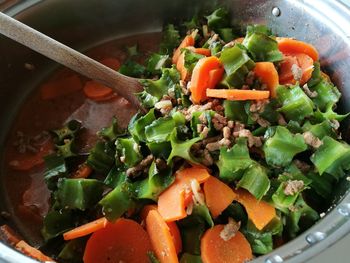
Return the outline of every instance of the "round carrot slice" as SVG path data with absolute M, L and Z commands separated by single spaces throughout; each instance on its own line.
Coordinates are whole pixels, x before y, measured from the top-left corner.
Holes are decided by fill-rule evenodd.
M 233 237 L 226 241 L 220 237 L 221 230 L 222 232 L 224 228 L 224 225 L 217 225 L 212 228 L 207 230 L 203 236 L 201 240 L 201 256 L 203 263 L 242 263 L 247 261 L 253 258 L 252 251 L 249 243 L 244 236 L 244 235 L 239 232 L 236 233 Z
M 147 252 L 152 251 L 151 243 L 147 232 L 135 221 L 127 219 L 119 219 L 114 224 L 110 223 L 104 228 L 93 233 L 87 243 L 83 259 L 85 263 L 97 263 L 123 262 L 134 263 L 147 262 L 149 261 Z
M 319 60 L 319 56 L 318 52 L 315 47 L 308 43 L 290 38 L 281 38 L 281 37 L 276 39 L 278 43 L 278 47 L 279 49 L 283 54 L 290 55 L 298 54 L 303 53 L 309 56 L 315 61 Z
M 296 54 L 295 56 L 298 62 L 299 66 L 302 70 L 302 76 L 300 80 L 300 85 L 304 85 L 311 77 L 314 69 L 314 63 L 313 59 L 309 56 L 303 53 L 299 53 L 301 54 Z
M 107 100 L 111 98 L 111 95 L 113 95 L 113 91 L 112 89 L 101 84 L 97 82 L 93 81 L 87 81 L 84 87 L 84 92 L 87 97 L 93 100 L 100 101 Z

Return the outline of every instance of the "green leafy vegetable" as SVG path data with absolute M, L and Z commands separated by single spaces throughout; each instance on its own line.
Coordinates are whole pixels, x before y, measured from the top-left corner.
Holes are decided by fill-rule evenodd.
M 169 117 L 162 117 L 154 121 L 149 125 L 145 128 L 145 134 L 147 142 L 163 142 L 167 141 L 171 133 L 175 128 L 176 126 L 175 121 L 173 118 Z
M 223 8 L 219 8 L 214 11 L 214 12 L 207 16 L 206 17 L 208 26 L 213 29 L 222 28 L 230 26 L 230 19 L 228 10 L 227 10 Z
M 103 190 L 103 185 L 100 181 L 93 179 L 69 179 L 63 178 L 58 181 L 58 188 L 56 192 L 56 200 L 61 208 L 70 209 L 75 209 L 84 210 L 92 207 L 101 199 Z
M 310 158 L 320 174 L 327 173 L 333 175 L 336 179 L 344 175 L 346 170 L 350 170 L 350 146 L 346 143 L 337 141 L 331 137 L 325 136 L 322 141 L 322 144 Z
M 334 137 L 332 138 L 336 137 L 336 134 L 334 130 L 333 131 L 332 123 L 328 120 L 324 120 L 323 122 L 312 125 L 310 122 L 306 122 L 302 127 L 303 131 L 310 131 L 312 134 L 320 139 L 324 139 L 322 138 L 326 136 Z
M 136 141 L 141 141 L 145 142 L 146 141 L 145 130 L 146 126 L 150 125 L 156 118 L 154 112 L 154 108 L 149 110 L 147 114 L 143 115 L 139 113 L 134 116 L 131 120 L 129 124 L 128 129 L 129 132 Z
M 269 36 L 273 35 L 271 31 L 267 26 L 258 24 L 253 24 L 255 25 L 249 25 L 247 26 L 247 30 L 246 35 L 250 36 L 251 35 L 255 33 L 260 33 Z
M 144 86 L 144 91 L 136 94 L 139 98 L 142 104 L 146 107 L 153 107 L 155 103 L 159 101 L 163 96 L 168 94 L 168 89 L 175 89 L 175 87 L 178 83 L 180 79 L 179 73 L 174 66 L 171 68 L 162 68 L 162 75 L 160 79 L 156 80 L 146 79 L 140 80 L 142 85 Z
M 175 156 L 180 157 L 192 163 L 198 163 L 198 162 L 195 157 L 191 154 L 191 148 L 193 144 L 201 140 L 203 138 L 199 137 L 196 137 L 192 139 L 184 141 L 183 141 L 178 138 L 178 134 L 177 129 L 174 129 L 170 136 L 171 148 L 171 152 L 167 160 L 168 164 L 169 164 Z
M 263 33 L 262 33 L 254 32 L 256 33 L 251 33 L 246 36 L 242 44 L 246 47 L 252 56 L 255 62 L 256 61 L 268 61 L 273 62 L 280 61 L 284 58 L 283 57 L 282 53 L 279 51 L 277 41 L 274 39 Z
M 313 98 L 312 99 L 312 100 L 317 107 L 322 111 L 326 110 L 328 105 L 331 104 L 332 106 L 336 103 L 337 103 L 341 95 L 337 88 L 330 82 L 324 79 L 316 85 L 312 87 L 311 86 L 309 90 L 317 92 L 317 96 Z
M 246 102 L 242 101 L 236 101 L 224 100 L 223 104 L 224 108 L 225 116 L 226 117 L 230 120 L 236 121 L 240 121 L 242 123 L 247 124 L 248 116 L 245 110 L 245 106 Z
M 117 139 L 115 144 L 116 146 L 116 155 L 117 163 L 122 162 L 127 168 L 132 167 L 138 163 L 143 159 L 143 156 L 140 151 L 140 146 L 134 139 L 130 137 L 131 138 L 121 138 Z
M 321 82 L 322 78 L 320 66 L 320 63 L 316 61 L 315 63 L 314 61 L 314 69 L 312 73 L 312 75 L 310 79 L 307 83 L 308 87 L 312 87 L 316 85 L 320 82 Z
M 138 78 L 142 77 L 145 74 L 146 68 L 142 65 L 136 62 L 131 60 L 127 60 L 124 64 L 121 65 L 119 69 L 119 73 L 120 73 L 127 76 Z
M 266 194 L 270 187 L 270 181 L 267 175 L 267 169 L 261 165 L 257 163 L 254 163 L 246 170 L 237 185 L 237 187 L 245 188 L 247 190 L 259 200 Z
M 220 155 L 217 164 L 220 172 L 219 176 L 223 181 L 230 182 L 241 179 L 245 171 L 249 166 L 253 164 L 253 160 L 250 157 L 246 138 L 239 138 L 236 143 L 230 150 L 225 147 L 220 148 Z
M 71 262 L 72 263 L 81 263 L 84 253 L 84 251 L 87 240 L 86 238 L 80 238 L 72 240 L 71 240 L 65 244 L 58 256 L 59 259 Z
M 197 255 L 193 255 L 188 253 L 185 253 L 181 256 L 180 263 L 202 263 L 201 257 Z
M 292 160 L 295 155 L 306 150 L 307 146 L 302 135 L 298 134 L 294 135 L 286 128 L 281 126 L 278 126 L 274 135 L 265 142 L 263 148 L 265 155 L 266 161 L 269 165 L 280 166 L 287 166 Z
M 273 249 L 273 241 L 271 232 L 259 231 L 254 225 L 254 224 L 249 221 L 246 227 L 242 231 L 245 236 L 250 244 L 252 249 L 253 253 L 260 254 L 266 254 L 272 251 Z
M 180 38 L 179 31 L 175 28 L 173 24 L 169 24 L 164 28 L 162 37 L 162 41 L 160 45 L 160 53 L 162 54 L 166 54 L 171 55 L 174 49 L 179 46 L 180 42 Z
M 116 117 L 113 117 L 112 122 L 112 123 L 109 127 L 103 128 L 97 133 L 98 135 L 99 136 L 107 140 L 112 141 L 113 141 L 118 137 L 125 134 L 125 130 L 121 129 L 118 124 Z
M 56 184 L 59 178 L 65 177 L 68 175 L 68 171 L 64 157 L 61 156 L 56 154 L 53 154 L 49 155 L 44 157 L 44 158 L 46 169 L 44 173 L 44 178 L 48 187 L 50 190 L 54 190 L 57 186 Z
M 276 91 L 278 100 L 282 106 L 279 111 L 283 113 L 288 120 L 301 121 L 308 117 L 313 115 L 313 108 L 314 106 L 311 100 L 303 91 L 298 85 L 290 87 L 283 86 L 279 86 Z
M 156 75 L 161 74 L 161 70 L 169 64 L 169 55 L 164 55 L 156 53 L 153 53 L 148 59 L 146 63 L 146 71 L 152 75 Z
M 114 221 L 124 214 L 133 204 L 133 190 L 132 185 L 128 181 L 124 181 L 116 187 L 102 199 L 99 203 L 102 207 L 102 210 L 104 214 L 109 221 Z
M 138 181 L 134 183 L 135 195 L 140 199 L 149 199 L 157 201 L 159 194 L 167 188 L 174 182 L 175 178 L 172 174 L 172 169 L 168 165 L 165 169 L 161 170 L 156 165 L 155 161 L 153 161 L 149 169 L 148 178 Z
M 44 218 L 43 223 L 43 227 L 41 232 L 43 236 L 46 241 L 58 236 L 65 232 L 74 227 L 75 222 L 73 214 L 74 213 L 70 210 L 59 210 L 61 211 L 50 210 Z
M 225 70 L 226 76 L 224 80 L 230 87 L 239 88 L 243 85 L 246 76 L 249 72 L 253 68 L 255 64 L 249 57 L 245 51 L 236 46 L 229 48 L 225 48 L 222 52 L 220 58 Z
M 113 147 L 113 143 L 107 142 L 98 141 L 95 145 L 90 151 L 90 152 L 89 156 L 87 160 L 87 164 L 96 171 L 102 174 L 106 174 L 111 168 L 115 160 L 114 158 L 115 152 L 114 148 Z

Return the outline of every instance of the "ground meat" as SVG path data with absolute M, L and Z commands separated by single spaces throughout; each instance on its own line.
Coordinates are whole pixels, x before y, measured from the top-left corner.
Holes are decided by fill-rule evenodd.
M 220 238 L 221 238 L 225 241 L 227 241 L 234 237 L 237 232 L 240 228 L 241 224 L 240 222 L 236 222 L 234 219 L 230 218 L 229 217 L 228 222 L 224 227 L 222 231 L 220 233 Z
M 261 117 L 260 115 L 256 113 L 252 113 L 251 115 L 251 119 L 257 122 L 260 126 L 265 127 L 269 127 L 271 125 L 270 122 Z
M 303 189 L 304 187 L 304 182 L 301 180 L 288 180 L 285 185 L 284 192 L 287 195 L 293 195 L 297 193 Z
M 287 123 L 282 114 L 278 113 L 278 120 L 277 120 L 279 125 L 284 126 L 288 125 L 287 124 Z
M 317 149 L 318 148 L 322 145 L 322 141 L 311 133 L 311 132 L 308 131 L 303 133 L 303 137 L 305 141 L 305 143 Z
M 238 132 L 244 129 L 245 128 L 244 124 L 241 123 L 237 121 L 234 123 L 234 128 L 233 132 Z
M 297 159 L 292 162 L 295 164 L 297 168 L 303 172 L 308 172 L 311 168 L 312 167 L 308 164 L 304 162 Z
M 201 133 L 199 134 L 203 137 L 201 138 L 206 138 L 207 137 L 209 132 L 209 128 L 206 126 L 205 125 Z
M 195 204 L 205 205 L 205 201 L 203 193 L 201 191 L 200 185 L 197 180 L 193 179 L 195 180 L 191 180 L 190 184 L 192 193 L 193 193 L 193 200 Z
M 255 102 L 253 102 L 250 106 L 250 112 L 255 112 L 260 113 L 264 112 L 265 108 L 265 107 L 269 102 L 269 100 L 267 99 L 265 100 L 259 100 Z
M 156 109 L 161 110 L 159 111 L 163 114 L 161 115 L 165 115 L 169 114 L 169 113 L 172 109 L 173 108 L 172 101 L 168 99 L 164 100 L 162 100 L 156 103 L 155 106 Z
M 304 84 L 306 85 L 302 85 L 304 86 L 302 87 L 306 95 L 311 98 L 314 98 L 318 96 L 318 93 L 316 91 L 312 91 L 309 89 L 307 84 Z
M 339 121 L 335 120 L 334 118 L 332 121 L 331 119 L 331 125 L 334 130 L 338 130 L 340 126 L 340 125 Z
M 223 146 L 228 146 L 228 148 L 231 144 L 231 141 L 225 138 L 222 138 L 220 141 L 208 143 L 206 146 L 206 149 L 211 152 L 211 151 L 215 151 L 220 149 L 222 145 Z
M 231 131 L 229 127 L 227 127 L 227 126 L 223 128 L 223 136 L 225 139 L 229 139 L 231 135 Z
M 217 113 L 215 113 L 212 119 L 212 123 L 213 123 L 215 129 L 219 131 L 223 129 L 227 124 L 227 120 L 226 117 L 223 116 Z
M 227 126 L 231 129 L 235 128 L 234 127 L 234 121 L 230 120 L 227 122 Z
M 254 146 L 257 147 L 261 147 L 262 145 L 262 141 L 260 137 L 253 136 L 250 130 L 244 129 L 241 130 L 233 133 L 234 137 L 246 137 L 248 140 L 248 145 L 250 148 Z
M 214 162 L 214 161 L 208 150 L 209 149 L 204 149 L 203 154 L 203 158 L 204 156 L 202 163 L 207 166 L 211 166 Z
M 212 109 L 213 105 L 213 103 L 211 102 L 209 102 L 203 105 L 198 105 L 194 104 L 192 105 L 187 109 L 182 110 L 182 112 L 184 115 L 187 121 L 190 121 L 194 112 L 203 112 L 203 111 Z
M 154 158 L 153 155 L 149 155 L 144 159 L 141 162 L 135 166 L 128 169 L 127 168 L 126 175 L 129 177 L 135 177 L 137 176 L 146 169 L 150 165 Z
M 302 77 L 302 73 L 303 73 L 301 68 L 296 64 L 293 64 L 291 68 L 292 74 L 293 74 L 293 78 L 297 81 L 301 81 L 300 80 Z

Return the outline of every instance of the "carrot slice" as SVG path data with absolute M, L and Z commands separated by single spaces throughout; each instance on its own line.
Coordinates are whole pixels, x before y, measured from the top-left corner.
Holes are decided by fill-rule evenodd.
M 166 222 L 174 221 L 185 218 L 187 216 L 185 208 L 185 190 L 190 189 L 190 184 L 192 180 L 196 180 L 200 183 L 202 183 L 209 179 L 210 175 L 206 169 L 198 167 L 191 167 L 178 171 L 175 176 L 175 180 L 173 184 L 160 195 L 158 201 L 158 210 L 159 212 Z
M 195 52 L 195 53 L 203 55 L 207 57 L 211 56 L 211 50 L 206 48 L 193 48 L 193 52 Z
M 270 91 L 252 90 L 229 89 L 228 89 L 207 89 L 206 92 L 208 97 L 221 98 L 229 100 L 260 100 L 269 98 L 270 94 Z
M 82 178 L 86 178 L 92 173 L 93 169 L 89 166 L 88 167 L 87 163 L 83 163 L 83 164 L 79 166 L 78 170 L 76 171 L 72 177 L 72 178 L 77 179 Z
M 52 152 L 54 148 L 53 142 L 50 140 L 45 141 L 38 150 L 38 152 L 34 154 L 30 153 L 18 154 L 14 161 L 13 159 L 9 164 L 12 169 L 20 171 L 27 171 L 35 167 L 44 163 L 44 157 Z
M 275 208 L 266 202 L 257 200 L 256 198 L 247 191 L 245 190 L 239 189 L 234 191 L 236 194 L 236 198 L 235 200 L 242 204 L 245 208 L 247 212 L 249 218 L 259 230 L 261 230 L 276 216 L 276 212 Z
M 105 228 L 108 222 L 108 220 L 104 217 L 101 218 L 96 220 L 80 226 L 69 231 L 63 234 L 64 241 L 65 240 L 69 240 L 78 238 L 84 236 L 88 235 L 101 229 Z
M 302 76 L 300 80 L 300 85 L 304 85 L 311 77 L 314 69 L 314 63 L 313 59 L 309 56 L 303 53 L 299 53 L 301 54 L 295 54 L 292 56 L 285 56 L 284 59 L 281 64 L 279 76 L 281 85 L 282 84 L 295 84 L 297 80 L 295 80 L 292 72 L 292 68 L 294 64 L 301 68 L 302 72 Z
M 14 246 L 15 245 L 19 242 L 21 241 L 21 239 L 18 235 L 12 228 L 7 225 L 3 225 L 1 226 L 0 227 L 0 240 L 5 242 L 6 243 Z
M 146 231 L 136 222 L 132 220 L 122 218 L 117 220 L 114 224 L 108 223 L 106 227 L 95 232 L 92 235 L 89 239 L 86 246 L 83 259 L 85 263 L 92 263 L 125 262 L 132 263 L 147 262 L 149 261 L 147 253 L 152 250 L 150 239 Z
M 253 257 L 251 248 L 249 243 L 244 236 L 244 235 L 239 232 L 236 233 L 233 237 L 226 241 L 220 237 L 220 233 L 224 230 L 224 225 L 217 225 L 212 228 L 208 229 L 203 236 L 201 240 L 201 256 L 203 263 L 220 263 L 224 262 L 235 263 L 242 263 L 251 260 Z
M 310 44 L 297 40 L 289 38 L 282 38 L 280 37 L 276 39 L 278 43 L 278 47 L 281 52 L 287 55 L 291 55 L 303 53 L 309 56 L 315 61 L 319 60 L 319 56 L 318 52 L 315 47 Z
M 224 183 L 222 182 L 218 179 L 212 176 L 210 176 L 210 178 L 203 184 L 203 188 L 205 196 L 205 200 L 207 205 L 210 212 L 214 218 L 218 217 L 232 202 L 235 198 L 236 196 L 232 189 Z
M 296 54 L 295 56 L 298 62 L 299 66 L 302 70 L 302 76 L 300 80 L 300 85 L 304 85 L 311 77 L 314 69 L 314 63 L 313 59 L 309 56 L 303 53 L 299 53 L 301 54 Z
M 215 87 L 221 80 L 223 76 L 224 70 L 224 68 L 217 68 L 219 69 L 214 69 L 209 72 L 209 76 L 208 87 L 210 89 L 216 88 Z
M 283 60 L 280 65 L 279 76 L 279 83 L 283 85 L 288 84 L 295 84 L 296 82 L 292 73 L 292 66 L 295 64 L 299 66 L 298 63 L 298 62 L 295 56 L 284 56 Z
M 42 252 L 26 243 L 25 241 L 21 240 L 15 245 L 16 249 L 20 251 L 24 254 L 42 262 L 56 262 L 51 258 L 43 254 Z
M 119 60 L 115 58 L 105 58 L 101 60 L 100 59 L 100 63 L 101 63 L 106 66 L 117 71 L 120 68 L 121 64 Z
M 97 82 L 93 81 L 87 81 L 84 87 L 84 92 L 86 96 L 87 97 L 91 99 L 96 101 L 100 101 L 109 100 L 113 94 L 113 90 L 112 89 L 101 84 Z
M 169 229 L 170 233 L 172 237 L 173 242 L 175 246 L 176 253 L 179 254 L 182 250 L 182 244 L 181 235 L 178 227 L 176 223 L 174 222 L 168 222 L 166 223 Z
M 219 59 L 215 56 L 209 56 L 211 57 L 206 57 L 199 60 L 195 66 L 192 74 L 190 88 L 192 94 L 191 95 L 192 101 L 197 104 L 198 104 L 203 100 L 207 99 L 206 92 L 206 91 L 209 87 L 209 73 L 213 70 L 222 68 L 222 65 Z M 211 86 L 214 86 L 218 83 L 210 83 Z
M 74 92 L 82 89 L 82 84 L 80 79 L 79 76 L 74 74 L 75 75 L 69 75 L 67 76 L 65 75 L 60 78 L 56 78 L 43 84 L 40 88 L 40 94 L 42 99 L 45 100 L 49 100 L 57 98 Z
M 172 63 L 176 65 L 179 57 L 181 53 L 181 49 L 185 48 L 189 46 L 194 46 L 195 42 L 195 40 L 192 35 L 187 35 L 182 41 L 178 48 L 175 51 L 172 58 Z
M 257 62 L 255 65 L 254 72 L 257 77 L 265 84 L 266 84 L 268 88 L 270 91 L 271 97 L 274 98 L 276 97 L 276 90 L 279 84 L 279 78 L 278 73 L 273 63 L 269 62 Z
M 177 61 L 176 67 L 178 71 L 179 71 L 181 76 L 181 80 L 186 80 L 188 76 L 188 71 L 185 66 L 185 52 L 182 52 Z
M 146 229 L 150 238 L 151 243 L 157 257 L 161 263 L 178 263 L 178 259 L 176 250 L 172 235 L 168 226 L 162 217 L 157 210 L 151 209 L 148 213 L 146 219 Z M 137 262 L 143 262 L 142 260 Z

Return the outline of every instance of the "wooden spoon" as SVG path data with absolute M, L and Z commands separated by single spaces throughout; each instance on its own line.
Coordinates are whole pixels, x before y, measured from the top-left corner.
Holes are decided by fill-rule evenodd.
M 0 33 L 57 62 L 89 78 L 99 82 L 115 90 L 117 93 L 125 98 L 134 105 L 140 109 L 143 109 L 140 103 L 134 94 L 143 90 L 143 88 L 138 79 L 123 75 L 96 61 L 59 42 L 22 23 L 5 14 L 0 12 Z

